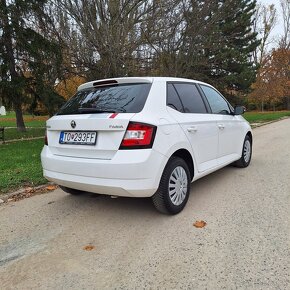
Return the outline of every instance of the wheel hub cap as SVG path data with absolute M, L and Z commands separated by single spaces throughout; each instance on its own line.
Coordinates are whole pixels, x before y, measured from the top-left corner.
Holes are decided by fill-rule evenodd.
M 251 144 L 249 140 L 246 140 L 244 146 L 243 154 L 244 160 L 247 164 L 249 162 L 251 155 Z
M 187 174 L 183 167 L 179 166 L 173 170 L 173 171 L 169 179 L 169 196 L 172 203 L 177 206 L 181 204 L 184 200 L 186 198 L 187 192 L 188 181 Z

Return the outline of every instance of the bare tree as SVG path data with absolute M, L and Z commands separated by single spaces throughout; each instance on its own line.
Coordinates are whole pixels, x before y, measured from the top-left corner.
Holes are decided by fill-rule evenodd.
M 253 25 L 253 30 L 258 33 L 258 34 L 261 38 L 261 42 L 254 52 L 254 61 L 257 66 L 261 65 L 265 56 L 267 53 L 269 44 L 271 44 L 271 42 L 270 35 L 274 28 L 276 24 L 277 20 L 277 10 L 273 4 L 267 6 L 265 5 L 258 4 L 256 10 L 256 12 L 254 16 Z
M 182 32 L 185 25 L 182 8 L 188 0 L 170 0 L 166 1 L 154 0 L 147 1 L 129 0 L 100 0 L 79 1 L 65 0 L 63 1 L 54 1 L 52 12 L 58 32 L 66 45 L 66 56 L 71 64 L 71 69 L 77 66 L 79 74 L 86 75 L 89 79 L 102 77 L 123 76 L 153 74 L 167 71 L 168 76 L 176 74 L 176 53 L 182 44 L 181 40 L 183 36 Z
M 282 12 L 283 20 L 283 34 L 279 42 L 279 47 L 282 48 L 286 49 L 290 49 L 290 0 L 280 0 L 280 4 Z
M 130 74 L 131 67 L 133 66 L 133 54 L 142 43 L 142 37 L 141 26 L 144 20 L 153 8 L 154 1 L 124 0 L 100 0 L 79 1 L 65 0 L 56 4 L 60 7 L 59 11 L 65 11 L 61 17 L 65 28 L 69 28 L 70 35 L 66 34 L 66 36 L 69 41 L 69 46 L 73 45 L 75 49 L 70 47 L 74 60 L 78 63 L 79 67 L 90 70 L 94 77 L 109 77 Z

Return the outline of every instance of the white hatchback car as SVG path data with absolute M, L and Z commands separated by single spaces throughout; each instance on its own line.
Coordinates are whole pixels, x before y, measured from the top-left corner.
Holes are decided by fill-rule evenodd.
M 58 113 L 47 121 L 47 130 L 46 143 L 41 154 L 44 177 L 58 184 L 67 192 L 77 195 L 83 191 L 116 196 L 143 197 L 152 197 L 155 207 L 162 213 L 175 214 L 181 211 L 187 202 L 190 191 L 190 183 L 233 162 L 239 167 L 247 167 L 250 163 L 252 151 L 252 134 L 250 125 L 241 115 L 244 111 L 243 107 L 232 107 L 222 95 L 211 85 L 193 80 L 177 78 L 153 77 L 120 78 L 101 80 L 85 83 L 79 87 L 77 93 L 60 109 Z

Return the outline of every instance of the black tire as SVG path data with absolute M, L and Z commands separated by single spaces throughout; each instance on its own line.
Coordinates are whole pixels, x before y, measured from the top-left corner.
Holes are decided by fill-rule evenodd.
M 72 195 L 79 195 L 83 194 L 83 191 L 79 190 L 66 187 L 62 186 L 59 186 L 63 191 Z
M 190 173 L 188 166 L 184 160 L 178 157 L 171 157 L 168 162 L 163 172 L 160 182 L 159 187 L 155 194 L 152 196 L 152 200 L 155 207 L 161 213 L 174 215 L 182 211 L 186 204 L 187 203 L 190 191 L 190 184 L 191 180 Z M 169 182 L 171 177 L 179 171 L 183 178 L 183 184 L 179 183 L 179 187 L 178 194 L 176 189 L 176 195 L 170 196 L 169 190 L 170 184 L 172 185 L 174 184 Z M 183 195 L 180 200 L 179 199 L 180 204 L 174 204 L 172 199 L 179 194 L 181 194 L 183 191 Z M 187 180 L 187 185 L 185 181 L 185 180 Z M 179 203 L 176 200 L 175 203 Z
M 246 134 L 243 145 L 242 154 L 240 159 L 234 163 L 234 166 L 241 168 L 245 168 L 245 167 L 249 166 L 250 162 L 251 162 L 252 152 L 252 142 L 251 138 L 247 135 Z M 250 150 L 249 156 L 248 157 L 246 153 L 248 147 Z

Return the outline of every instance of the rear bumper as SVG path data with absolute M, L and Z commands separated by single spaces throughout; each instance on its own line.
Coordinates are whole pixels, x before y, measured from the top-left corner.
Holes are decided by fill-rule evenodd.
M 44 146 L 41 156 L 44 177 L 60 185 L 72 188 L 101 194 L 121 196 L 138 197 L 150 197 L 155 193 L 158 187 L 163 170 L 167 162 L 167 157 L 151 149 L 139 150 L 119 150 L 111 160 L 107 160 L 67 157 L 53 155 L 48 146 Z

